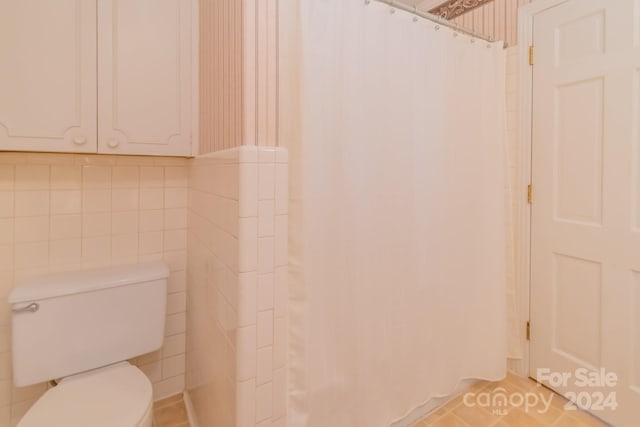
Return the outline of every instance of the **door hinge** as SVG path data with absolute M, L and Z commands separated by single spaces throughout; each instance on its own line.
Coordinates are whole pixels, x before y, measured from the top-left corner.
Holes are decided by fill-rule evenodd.
M 530 321 L 527 321 L 526 324 L 526 340 L 529 341 L 531 336 L 531 332 Z
M 534 65 L 534 46 L 532 45 L 530 46 L 529 47 L 529 65 L 532 66 Z
M 532 186 L 530 183 L 527 188 L 527 200 L 529 204 L 532 204 Z

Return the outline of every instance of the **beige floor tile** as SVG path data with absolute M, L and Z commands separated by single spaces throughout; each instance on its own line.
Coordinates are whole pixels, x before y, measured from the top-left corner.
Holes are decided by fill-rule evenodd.
M 443 406 L 442 408 L 445 412 L 449 412 L 450 411 L 462 403 L 464 395 L 461 395 L 456 397 Z
M 435 417 L 430 417 L 424 421 L 422 425 L 419 427 L 432 427 L 442 419 L 442 417 L 437 417 L 433 416 Z
M 157 402 L 154 406 L 154 427 L 181 427 L 188 426 L 188 419 L 185 406 L 181 396 L 179 400 L 175 399 L 168 401 L 163 401 Z
M 526 389 L 521 387 L 521 386 L 507 380 L 497 383 L 493 383 L 483 391 L 493 392 L 499 389 L 503 389 L 507 395 L 514 393 L 522 393 L 527 391 Z
M 416 423 L 414 427 L 423 427 L 432 425 L 434 423 L 442 417 L 442 415 L 440 414 L 433 413 L 428 416 L 424 418 L 417 423 Z
M 486 388 L 492 384 L 495 384 L 492 382 L 482 380 L 478 381 L 478 382 L 468 389 L 468 392 L 478 392 Z
M 498 381 L 496 382 L 487 382 L 483 388 L 482 390 L 491 390 L 497 387 L 504 382 L 502 381 Z
M 568 412 L 572 412 L 567 409 L 567 405 L 569 401 L 561 395 L 557 394 L 555 394 L 554 399 L 552 403 L 552 406 L 558 410 L 563 413 Z
M 554 423 L 562 415 L 563 411 L 564 399 L 560 396 L 549 390 L 543 387 L 533 386 L 535 387 L 527 391 L 527 393 L 534 393 L 539 399 L 536 405 L 531 407 L 521 408 L 524 411 L 539 421 L 548 426 Z
M 156 409 L 169 405 L 183 401 L 183 397 L 181 393 L 176 395 L 156 402 L 154 402 L 154 409 Z
M 567 411 L 569 416 L 575 419 L 581 423 L 586 426 L 593 427 L 599 427 L 606 426 L 606 423 L 605 423 L 596 417 L 584 411 L 577 410 L 579 411 Z
M 511 427 L 549 427 L 548 425 L 538 420 L 532 416 L 518 409 L 513 409 L 508 412 L 502 419 L 505 423 Z
M 471 426 L 484 426 L 488 427 L 494 425 L 501 419 L 501 415 L 495 415 L 483 408 L 472 407 L 462 404 L 454 408 L 451 412 Z
M 511 373 L 508 373 L 506 381 L 513 384 L 518 387 L 524 390 L 531 390 L 541 388 L 536 381 L 529 378 L 522 377 Z
M 582 421 L 570 416 L 569 414 L 565 413 L 553 424 L 553 427 L 590 427 L 594 424 L 588 424 Z
M 442 417 L 441 417 L 432 424 L 428 424 L 429 427 L 473 427 L 466 423 L 461 419 L 452 413 L 449 413 Z
M 550 426 L 558 420 L 563 414 L 561 411 L 556 408 L 552 407 L 544 412 L 538 412 L 538 410 L 529 410 L 528 413 L 529 415 L 546 426 Z
M 502 382 L 482 382 L 475 385 L 467 391 L 477 393 L 484 391 L 491 393 L 501 388 L 508 395 L 512 393 L 535 393 L 542 396 L 546 400 L 551 399 L 551 406 L 546 409 L 541 399 L 538 404 L 527 411 L 525 407 L 507 408 L 508 413 L 504 416 L 494 415 L 489 408 L 477 407 L 468 407 L 463 403 L 464 394 L 456 397 L 433 412 L 426 418 L 417 423 L 414 427 L 552 427 L 606 427 L 606 424 L 585 412 L 579 411 L 566 411 L 564 407 L 567 401 L 561 396 L 529 379 L 510 374 Z
M 435 415 L 433 416 L 439 417 L 444 415 L 450 411 L 450 407 L 449 409 L 446 404 L 444 405 L 443 405 L 437 409 L 431 414 L 429 415 Z

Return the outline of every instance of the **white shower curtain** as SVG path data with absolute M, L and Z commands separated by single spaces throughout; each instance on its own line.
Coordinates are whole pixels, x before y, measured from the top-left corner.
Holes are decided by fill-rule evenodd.
M 449 394 L 463 378 L 501 379 L 505 374 L 506 356 L 505 295 L 505 226 L 504 53 L 502 46 L 464 36 L 430 22 L 374 1 L 367 5 L 363 0 L 299 0 L 299 138 L 288 142 L 291 155 L 291 233 L 289 426 L 294 427 L 385 427 L 434 397 Z

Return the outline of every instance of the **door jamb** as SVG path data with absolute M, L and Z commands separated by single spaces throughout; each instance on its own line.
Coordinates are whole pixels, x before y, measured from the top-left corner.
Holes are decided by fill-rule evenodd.
M 538 0 L 519 8 L 518 13 L 518 43 L 519 95 L 518 138 L 520 171 L 516 196 L 518 200 L 517 207 L 517 234 L 519 243 L 517 249 L 517 271 L 516 276 L 518 292 L 520 296 L 518 310 L 521 317 L 521 324 L 524 329 L 530 319 L 531 271 L 531 212 L 532 206 L 528 201 L 527 187 L 532 183 L 532 151 L 533 69 L 529 64 L 529 47 L 533 45 L 533 23 L 535 15 L 564 3 L 570 0 Z M 518 374 L 535 378 L 535 374 L 532 370 L 530 354 L 531 341 L 525 341 L 523 354 L 523 358 L 516 363 L 515 367 Z M 536 325 L 532 325 L 534 332 Z

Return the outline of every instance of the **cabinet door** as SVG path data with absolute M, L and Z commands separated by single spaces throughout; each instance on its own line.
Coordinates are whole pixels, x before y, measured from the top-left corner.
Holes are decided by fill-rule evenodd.
M 96 0 L 0 0 L 0 150 L 68 152 L 96 152 L 96 118 Z
M 187 156 L 191 155 L 191 109 L 192 39 L 191 0 L 98 0 L 98 117 L 98 152 L 108 154 L 135 154 Z

